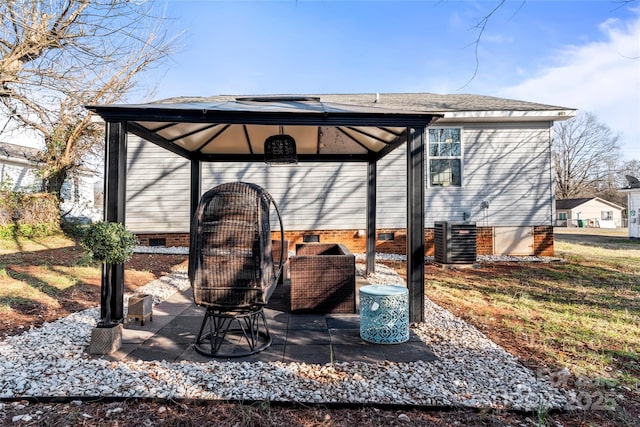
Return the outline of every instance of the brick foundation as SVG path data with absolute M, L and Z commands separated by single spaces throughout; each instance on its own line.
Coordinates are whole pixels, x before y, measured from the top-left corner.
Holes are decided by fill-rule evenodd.
M 289 250 L 294 250 L 297 243 L 303 243 L 306 237 L 312 239 L 317 238 L 320 242 L 343 243 L 352 253 L 365 253 L 366 243 L 366 231 L 362 230 L 306 230 L 304 231 L 285 231 L 285 238 L 289 243 Z M 387 253 L 406 254 L 406 229 L 377 229 L 376 250 L 381 253 Z M 156 234 L 137 234 L 140 244 L 148 246 L 152 243 L 159 244 L 164 240 L 164 246 L 180 246 L 187 247 L 189 243 L 189 233 L 158 233 Z M 543 256 L 554 256 L 553 226 L 534 226 L 534 255 Z M 477 255 L 493 255 L 493 227 L 477 227 Z M 425 233 L 425 256 L 434 256 L 434 232 L 433 228 L 426 228 Z M 381 234 L 385 234 L 389 237 L 393 236 L 393 240 L 380 240 Z M 274 239 L 280 239 L 280 232 L 272 233 Z
M 478 255 L 493 255 L 493 227 L 477 227 L 476 250 Z
M 140 245 L 147 246 L 156 246 L 179 247 L 188 247 L 190 241 L 188 233 L 157 233 L 155 234 L 136 234 Z
M 554 234 L 552 226 L 534 226 L 534 255 L 541 256 L 554 256 Z

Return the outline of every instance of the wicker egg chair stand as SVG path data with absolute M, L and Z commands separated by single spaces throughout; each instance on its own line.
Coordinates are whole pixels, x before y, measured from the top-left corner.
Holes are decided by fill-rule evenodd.
M 219 185 L 208 191 L 201 197 L 197 210 L 194 215 L 189 255 L 189 273 L 195 305 L 207 308 L 195 344 L 195 349 L 198 353 L 212 357 L 244 357 L 261 351 L 271 346 L 271 338 L 263 309 L 276 287 L 283 268 L 284 253 L 280 254 L 278 268 L 274 269 L 270 223 L 270 205 L 274 206 L 280 226 L 280 251 L 284 252 L 284 230 L 278 209 L 272 197 L 261 187 L 252 183 L 237 182 Z

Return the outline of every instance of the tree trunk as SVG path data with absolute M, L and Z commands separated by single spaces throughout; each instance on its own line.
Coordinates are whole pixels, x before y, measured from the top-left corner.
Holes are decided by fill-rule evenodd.
M 61 193 L 62 187 L 68 175 L 68 168 L 61 168 L 47 175 L 43 180 L 43 190 L 48 193 L 54 194 L 58 199 L 61 203 Z

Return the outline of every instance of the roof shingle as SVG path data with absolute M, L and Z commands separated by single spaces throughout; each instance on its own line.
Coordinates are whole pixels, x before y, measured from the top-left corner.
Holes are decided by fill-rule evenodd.
M 573 110 L 573 108 L 529 102 L 483 95 L 465 94 L 402 93 L 384 93 L 374 94 L 327 94 L 299 95 L 303 96 L 318 97 L 324 102 L 384 107 L 390 109 L 399 109 L 433 113 L 469 111 L 537 111 L 560 110 Z M 191 102 L 213 102 L 232 101 L 236 99 L 238 95 L 221 95 L 208 97 L 183 97 L 173 98 L 157 101 L 158 103 Z M 272 96 L 286 96 L 284 95 L 268 95 Z

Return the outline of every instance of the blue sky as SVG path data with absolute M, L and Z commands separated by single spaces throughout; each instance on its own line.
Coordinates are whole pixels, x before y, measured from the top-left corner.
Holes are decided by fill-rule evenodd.
M 478 46 L 478 70 L 475 77 L 477 25 L 498 4 L 498 0 L 466 1 L 252 1 L 168 0 L 165 12 L 171 19 L 171 31 L 184 31 L 181 50 L 165 64 L 146 76 L 147 82 L 157 85 L 153 99 L 181 96 L 272 94 L 417 92 L 483 94 L 570 107 L 593 112 L 615 132 L 620 132 L 625 159 L 640 159 L 640 4 L 621 5 L 619 1 L 508 1 L 490 17 Z M 136 102 L 149 100 L 134 96 L 128 101 Z

